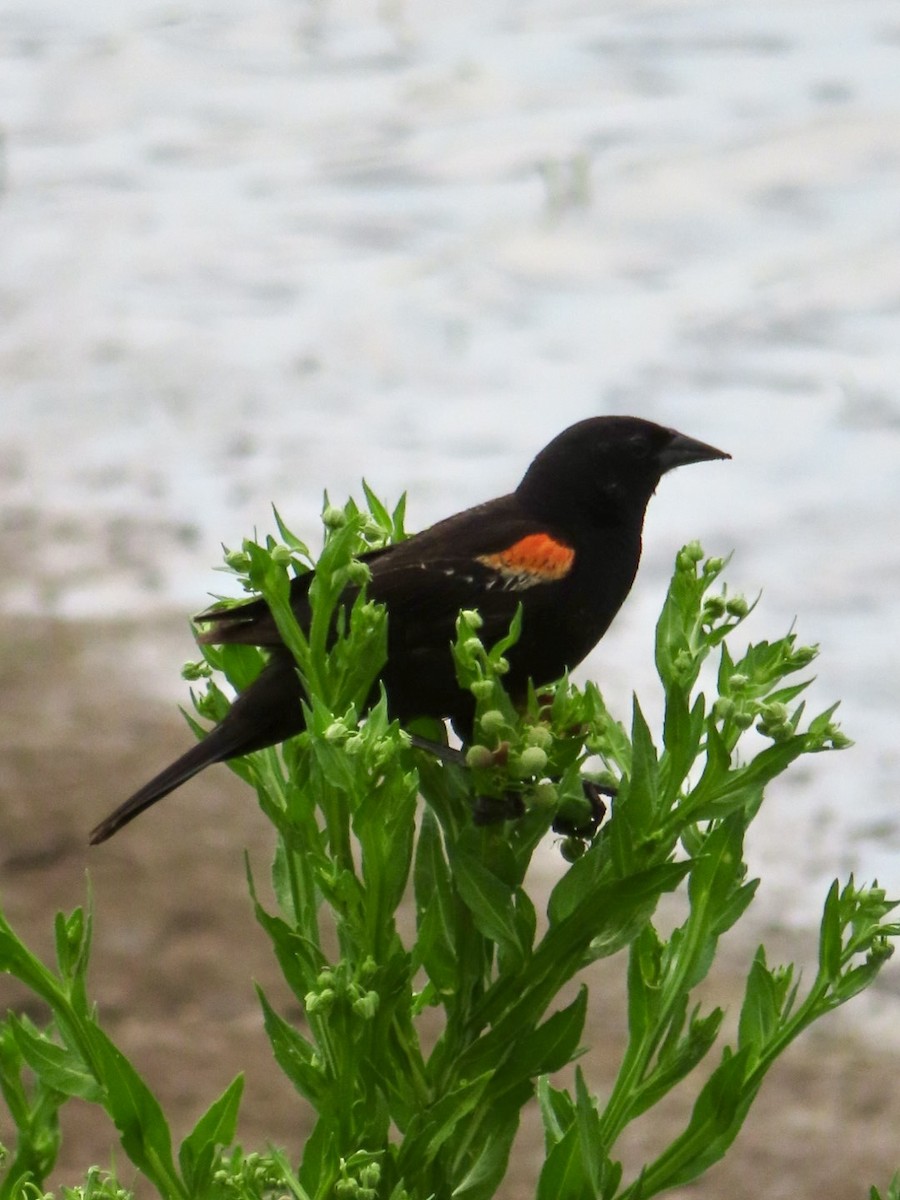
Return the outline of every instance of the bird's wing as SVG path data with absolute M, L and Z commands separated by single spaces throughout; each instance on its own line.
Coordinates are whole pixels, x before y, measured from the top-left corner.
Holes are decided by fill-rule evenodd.
M 239 643 L 269 648 L 281 645 L 282 641 L 267 603 L 263 598 L 259 597 L 247 601 L 207 610 L 192 618 L 195 624 L 207 626 L 196 638 L 200 644 L 214 644 Z M 302 629 L 308 629 L 311 617 L 308 592 L 315 575 L 312 570 L 292 579 L 290 585 L 291 606 Z M 395 547 L 389 546 L 362 554 L 359 559 L 370 564 L 382 556 L 391 552 Z M 358 588 L 348 588 L 346 594 L 351 600 L 357 594 Z
M 523 594 L 540 585 L 562 580 L 572 569 L 576 552 L 561 536 L 521 512 L 514 496 L 506 496 L 451 517 L 408 539 L 362 556 L 372 570 L 367 596 L 388 606 L 391 651 L 413 649 L 427 642 L 447 643 L 452 638 L 456 617 L 461 608 L 478 608 L 484 621 L 483 638 L 489 644 L 505 635 Z M 194 620 L 209 627 L 199 637 L 200 643 L 240 643 L 272 648 L 282 643 L 266 601 L 258 599 L 227 608 L 207 611 Z M 308 627 L 310 616 L 308 593 L 312 572 L 291 581 L 291 605 L 302 628 Z M 358 589 L 348 588 L 344 596 L 352 602 Z
M 373 565 L 368 596 L 388 606 L 390 649 L 413 649 L 427 641 L 444 645 L 452 638 L 457 614 L 464 608 L 478 609 L 484 623 L 481 635 L 488 645 L 505 635 L 519 603 L 532 588 L 536 599 L 542 585 L 566 578 L 574 564 L 575 550 L 551 529 L 539 525 L 520 511 L 514 497 L 505 497 L 449 518 L 402 544 Z

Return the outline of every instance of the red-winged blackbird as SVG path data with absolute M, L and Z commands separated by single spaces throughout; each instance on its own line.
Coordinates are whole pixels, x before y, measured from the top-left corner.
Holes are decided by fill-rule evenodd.
M 418 717 L 450 718 L 459 731 L 471 728 L 474 699 L 457 684 L 451 648 L 459 609 L 478 609 L 484 622 L 480 635 L 487 646 L 505 636 L 518 605 L 522 605 L 521 637 L 508 652 L 509 671 L 504 681 L 512 697 L 525 697 L 529 680 L 548 685 L 581 661 L 602 637 L 629 592 L 638 566 L 645 508 L 663 474 L 676 466 L 731 456 L 657 424 L 630 417 L 598 417 L 579 422 L 562 432 L 537 455 L 516 490 L 442 521 L 407 540 L 363 556 L 372 570 L 367 596 L 388 606 L 388 658 L 382 674 L 391 714 L 403 723 Z M 201 614 L 196 621 L 209 626 L 200 642 L 253 644 L 270 651 L 270 659 L 255 682 L 239 695 L 225 719 L 192 748 L 133 795 L 92 832 L 91 843 L 102 842 L 145 809 L 209 765 L 278 743 L 302 731 L 301 686 L 292 656 L 283 645 L 265 601 L 255 600 L 239 606 Z M 292 605 L 301 626 L 309 625 L 308 574 L 292 580 Z

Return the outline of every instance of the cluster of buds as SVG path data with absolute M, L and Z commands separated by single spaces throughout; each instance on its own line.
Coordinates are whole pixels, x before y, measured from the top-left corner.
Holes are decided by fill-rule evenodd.
M 336 1196 L 350 1200 L 376 1200 L 381 1179 L 381 1165 L 367 1156 L 368 1160 L 360 1166 L 355 1166 L 352 1160 L 341 1160 L 340 1165 L 341 1178 L 334 1184 L 334 1192 Z
M 380 1001 L 378 993 L 367 986 L 367 982 L 377 973 L 377 965 L 369 957 L 360 966 L 356 976 L 352 975 L 346 963 L 342 962 L 335 967 L 324 968 L 316 978 L 315 988 L 311 989 L 303 999 L 308 1016 L 326 1014 L 339 1003 L 348 1007 L 355 1015 L 364 1020 L 371 1020 L 376 1015 Z

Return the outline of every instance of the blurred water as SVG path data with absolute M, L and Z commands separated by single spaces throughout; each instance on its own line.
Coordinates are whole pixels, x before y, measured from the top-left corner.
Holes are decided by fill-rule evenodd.
M 752 849 L 771 863 L 762 902 L 772 919 L 811 921 L 826 881 L 851 869 L 900 889 L 898 595 L 900 591 L 900 15 L 895 0 L 766 3 L 572 0 L 346 3 L 112 2 L 0 1 L 0 124 L 3 152 L 0 242 L 0 512 L 8 568 L 0 581 L 0 608 L 79 616 L 175 607 L 192 612 L 222 580 L 211 571 L 220 545 L 269 526 L 269 501 L 312 539 L 323 487 L 340 499 L 365 477 L 389 498 L 408 487 L 412 528 L 514 485 L 533 452 L 568 422 L 602 410 L 644 414 L 733 451 L 734 463 L 696 467 L 665 480 L 648 516 L 645 564 L 634 596 L 589 666 L 625 713 L 631 689 L 653 692 L 649 635 L 675 548 L 696 535 L 714 552 L 736 551 L 729 577 L 737 588 L 766 589 L 750 635 L 778 637 L 798 615 L 801 636 L 824 647 L 813 703 L 823 708 L 839 695 L 856 750 L 815 763 L 776 793 Z

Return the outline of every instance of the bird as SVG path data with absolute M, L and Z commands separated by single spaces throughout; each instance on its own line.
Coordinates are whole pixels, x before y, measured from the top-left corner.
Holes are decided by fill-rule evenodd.
M 458 612 L 475 608 L 483 621 L 480 638 L 488 646 L 505 636 L 521 604 L 520 639 L 505 653 L 509 668 L 503 682 L 512 699 L 524 702 L 530 685 L 551 685 L 582 661 L 604 635 L 631 589 L 639 565 L 645 510 L 663 475 L 679 466 L 732 457 L 715 447 L 658 424 L 632 416 L 594 416 L 567 427 L 536 455 L 515 490 L 449 517 L 406 539 L 361 555 L 370 570 L 366 596 L 387 608 L 387 658 L 380 675 L 391 716 L 404 724 L 421 717 L 448 719 L 465 740 L 474 718 L 474 697 L 458 686 L 452 651 Z M 237 696 L 225 718 L 181 756 L 133 794 L 90 833 L 90 844 L 99 844 L 206 767 L 280 743 L 303 731 L 302 686 L 292 655 L 282 641 L 267 603 L 260 597 L 231 607 L 209 609 L 196 617 L 200 644 L 254 644 L 269 655 L 258 678 Z M 291 606 L 301 627 L 309 628 L 311 572 L 291 580 Z M 359 590 L 348 586 L 344 595 L 350 603 Z

